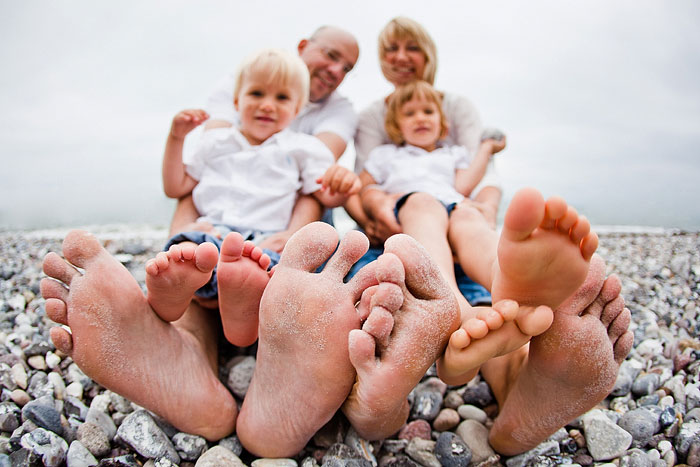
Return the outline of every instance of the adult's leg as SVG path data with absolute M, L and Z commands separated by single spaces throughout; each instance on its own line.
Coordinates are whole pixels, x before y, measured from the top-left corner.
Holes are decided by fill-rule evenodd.
M 55 253 L 49 253 L 43 263 L 44 272 L 50 277 L 42 280 L 41 287 L 46 303 L 47 315 L 53 320 L 70 328 L 70 332 L 59 326 L 51 330 L 52 339 L 57 348 L 70 356 L 87 375 L 105 387 L 160 415 L 181 430 L 201 435 L 212 440 L 226 436 L 234 430 L 237 410 L 234 399 L 218 379 L 215 369 L 216 337 L 201 316 L 192 322 L 197 334 L 161 320 L 149 305 L 138 284 L 127 270 L 104 250 L 95 237 L 80 231 L 71 231 L 64 240 L 63 253 L 65 260 Z M 80 273 L 73 265 L 85 271 Z

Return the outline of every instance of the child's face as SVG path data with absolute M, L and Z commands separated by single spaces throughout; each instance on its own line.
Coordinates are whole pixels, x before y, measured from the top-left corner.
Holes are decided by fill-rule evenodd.
M 406 143 L 422 148 L 429 151 L 435 150 L 437 141 L 440 139 L 442 132 L 440 110 L 435 102 L 419 97 L 415 97 L 402 105 L 399 112 L 398 121 L 399 128 Z
M 287 127 L 296 116 L 301 98 L 298 91 L 283 83 L 267 83 L 266 77 L 250 76 L 243 80 L 239 94 L 235 97 L 234 104 L 241 120 L 240 131 L 252 145 L 259 145 L 271 136 Z

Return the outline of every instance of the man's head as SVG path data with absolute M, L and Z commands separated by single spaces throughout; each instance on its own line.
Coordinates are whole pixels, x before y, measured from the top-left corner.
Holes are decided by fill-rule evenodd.
M 310 84 L 309 101 L 314 102 L 322 100 L 330 95 L 340 84 L 348 72 L 354 67 L 359 55 L 359 50 L 356 39 L 348 32 L 333 26 L 322 26 L 314 32 L 310 39 L 302 39 L 298 45 L 298 53 L 307 66 L 310 77 Z

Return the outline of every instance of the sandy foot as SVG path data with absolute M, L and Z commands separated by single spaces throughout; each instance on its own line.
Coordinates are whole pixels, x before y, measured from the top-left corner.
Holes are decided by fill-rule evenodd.
M 529 352 L 520 371 L 505 397 L 505 401 L 499 400 L 500 413 L 491 431 L 490 442 L 497 451 L 507 455 L 514 455 L 534 447 L 572 419 L 584 413 L 606 397 L 614 385 L 620 365 L 633 345 L 633 334 L 628 330 L 630 315 L 620 294 L 621 286 L 618 278 L 614 275 L 603 281 L 605 268 L 603 260 L 595 256 L 586 281 L 573 296 L 555 311 L 553 324 L 548 330 L 530 341 Z
M 269 256 L 251 242 L 243 240 L 242 236 L 236 232 L 231 232 L 225 238 L 222 245 L 217 270 L 217 276 L 219 296 L 219 309 L 224 332 L 226 339 L 233 344 L 242 347 L 248 346 L 254 343 L 257 338 L 258 330 L 258 313 L 261 297 L 270 277 L 267 271 L 271 261 Z
M 450 335 L 459 326 L 459 308 L 454 296 L 437 267 L 418 243 L 407 235 L 396 235 L 387 240 L 384 254 L 377 260 L 376 275 L 380 285 L 362 299 L 361 310 L 369 302 L 370 312 L 362 330 L 351 330 L 349 342 L 350 358 L 357 372 L 357 381 L 350 396 L 343 406 L 343 412 L 360 435 L 367 439 L 381 439 L 397 431 L 405 422 L 408 416 L 407 396 L 444 349 Z
M 295 455 L 321 427 L 330 420 L 346 398 L 355 380 L 355 373 L 348 356 L 348 332 L 360 327 L 361 319 L 355 307 L 365 289 L 376 284 L 372 266 L 365 267 L 347 284 L 343 284 L 343 277 L 368 248 L 368 240 L 359 232 L 351 231 L 344 238 L 334 254 L 338 239 L 335 229 L 325 223 L 313 223 L 303 228 L 291 237 L 263 295 L 261 303 L 257 360 L 255 371 L 238 419 L 238 435 L 245 448 L 256 455 L 266 457 L 283 457 Z M 322 273 L 313 272 L 330 257 Z
M 138 284 L 127 270 L 104 250 L 94 236 L 81 231 L 71 231 L 63 242 L 63 251 L 66 261 L 54 253 L 48 253 L 43 264 L 44 272 L 53 279 L 42 279 L 41 287 L 49 317 L 59 323 L 70 327 L 70 333 L 61 327 L 51 329 L 51 337 L 57 348 L 70 356 L 87 375 L 103 386 L 160 415 L 182 431 L 201 435 L 214 441 L 231 433 L 235 426 L 237 408 L 233 398 L 210 367 L 201 347 L 191 334 L 182 332 L 159 318 L 149 305 Z M 83 269 L 85 273 L 79 273 L 71 264 Z
M 159 252 L 156 257 L 148 261 L 145 266 L 146 272 L 147 300 L 154 310 L 164 321 L 173 321 L 179 319 L 186 310 L 197 290 L 209 281 L 218 258 L 218 249 L 211 243 L 205 243 L 198 245 L 188 242 L 172 245 L 167 252 Z

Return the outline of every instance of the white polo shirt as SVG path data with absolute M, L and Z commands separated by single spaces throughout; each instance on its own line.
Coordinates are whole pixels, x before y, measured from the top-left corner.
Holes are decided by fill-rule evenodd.
M 415 146 L 409 145 L 398 146 L 391 144 L 377 146 L 370 152 L 364 168 L 374 179 L 381 189 L 389 193 L 424 192 L 447 204 L 461 202 L 465 197 L 454 188 L 456 170 L 469 167 L 470 157 L 468 151 L 463 146 L 450 146 L 440 147 L 431 152 Z
M 325 132 L 335 133 L 347 143 L 353 139 L 357 126 L 358 118 L 350 101 L 335 91 L 326 98 L 318 102 L 308 102 L 288 127 L 292 130 L 310 135 L 315 135 Z M 210 115 L 211 119 L 225 120 L 235 125 L 239 123 L 238 116 L 233 104 L 233 92 L 235 84 L 236 73 L 232 72 L 223 79 L 208 98 L 205 109 Z
M 259 145 L 252 146 L 236 127 L 205 130 L 191 159 L 185 161 L 188 174 L 198 181 L 193 191 L 193 199 L 196 207 L 201 216 L 199 220 L 217 224 L 226 224 L 237 228 L 276 232 L 287 228 L 296 200 L 298 190 L 307 195 L 321 188 L 316 182 L 335 161 L 329 149 L 317 138 L 288 130 L 284 130 L 275 134 Z

